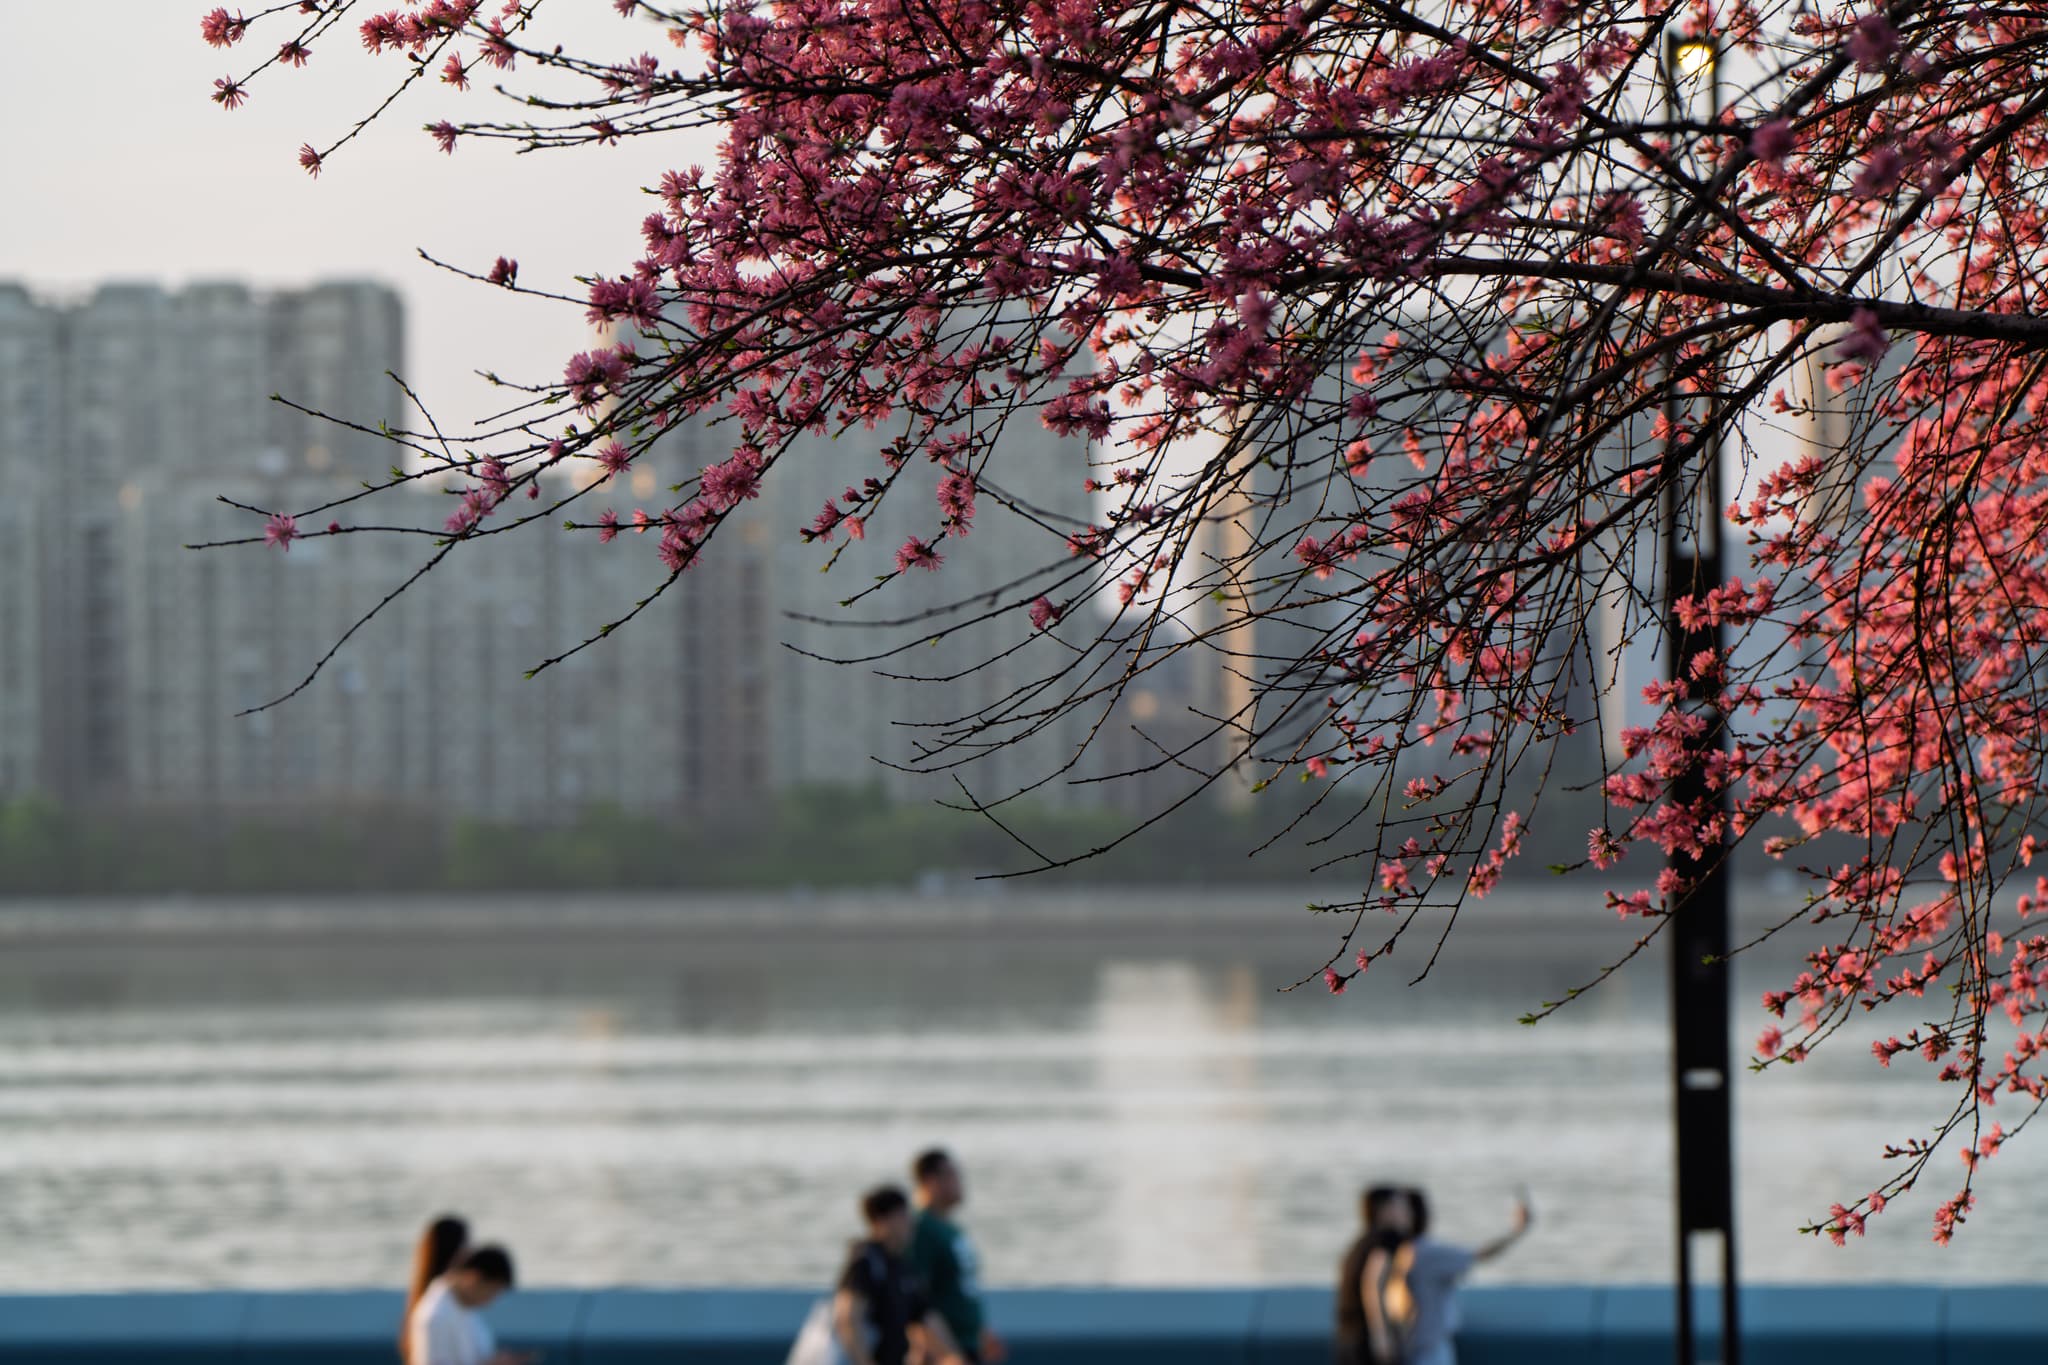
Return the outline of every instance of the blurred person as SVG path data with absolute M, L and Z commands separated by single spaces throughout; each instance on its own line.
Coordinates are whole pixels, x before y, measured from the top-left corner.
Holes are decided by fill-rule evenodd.
M 960 1168 L 946 1149 L 932 1148 L 919 1155 L 911 1166 L 918 1209 L 907 1259 L 923 1283 L 932 1306 L 943 1319 L 962 1357 L 971 1365 L 1000 1365 L 1007 1355 L 1005 1346 L 987 1325 L 979 1278 L 980 1258 L 970 1238 L 953 1219 L 953 1213 L 965 1203 L 964 1182 Z
M 450 1271 L 469 1243 L 469 1228 L 465 1220 L 455 1215 L 445 1215 L 435 1219 L 425 1227 L 417 1240 L 401 1323 L 398 1346 L 400 1359 L 410 1365 L 410 1327 L 415 1309 L 431 1283 Z
M 855 1244 L 835 1295 L 833 1307 L 834 1337 L 850 1365 L 965 1365 L 943 1318 L 933 1309 L 923 1284 L 905 1258 L 914 1235 L 909 1197 L 898 1187 L 891 1185 L 876 1188 L 863 1197 L 861 1207 L 868 1238 Z
M 1424 1192 L 1411 1187 L 1402 1191 L 1403 1198 L 1387 1205 L 1388 1225 L 1403 1239 L 1388 1255 L 1382 1300 L 1388 1322 L 1387 1340 L 1399 1339 L 1399 1365 L 1456 1365 L 1454 1339 L 1458 1324 L 1456 1293 L 1461 1281 L 1476 1265 L 1497 1258 L 1524 1235 L 1533 1218 L 1526 1192 L 1517 1198 L 1507 1233 L 1470 1250 L 1429 1237 L 1430 1207 Z
M 1386 1296 L 1400 1250 L 1413 1238 L 1408 1193 L 1396 1187 L 1382 1185 L 1366 1189 L 1360 1200 L 1361 1231 L 1342 1260 L 1335 1299 L 1334 1365 L 1402 1365 L 1397 1319 L 1387 1311 Z
M 530 1365 L 538 1356 L 499 1350 L 489 1327 L 480 1312 L 513 1288 L 515 1277 L 510 1255 L 498 1246 L 483 1246 L 466 1250 L 452 1268 L 429 1284 L 415 1306 L 408 1324 L 408 1365 Z

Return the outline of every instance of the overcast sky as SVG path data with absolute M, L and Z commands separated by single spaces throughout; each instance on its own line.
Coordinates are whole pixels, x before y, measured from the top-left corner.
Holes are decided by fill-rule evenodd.
M 229 53 L 208 48 L 199 36 L 199 0 L 75 0 L 49 5 L 0 0 L 0 99 L 8 131 L 0 153 L 0 276 L 47 294 L 83 293 L 102 280 L 232 279 L 270 285 L 364 276 L 398 287 L 409 306 L 408 374 L 444 417 L 467 419 L 484 412 L 493 394 L 469 372 L 490 367 L 509 377 L 558 376 L 565 355 L 589 343 L 580 312 L 514 297 L 437 272 L 416 257 L 416 249 L 486 267 L 500 253 L 520 260 L 522 283 L 565 285 L 572 274 L 624 269 L 633 258 L 647 201 L 638 191 L 667 168 L 709 159 L 710 145 L 697 141 L 519 157 L 498 146 L 470 145 L 443 156 L 420 126 L 439 118 L 508 108 L 487 93 L 458 94 L 438 85 L 413 92 L 314 181 L 295 164 L 300 144 L 326 145 L 385 94 L 403 69 L 396 59 L 370 59 L 348 33 L 316 50 L 306 69 L 267 72 L 243 109 L 227 112 L 209 101 L 214 78 L 242 70 L 282 40 L 273 20 Z M 615 17 L 607 0 L 547 0 L 554 39 L 624 56 L 665 47 L 657 29 Z

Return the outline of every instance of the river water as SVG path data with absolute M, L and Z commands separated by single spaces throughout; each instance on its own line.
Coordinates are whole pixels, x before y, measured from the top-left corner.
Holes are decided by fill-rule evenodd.
M 990 1281 L 1003 1284 L 1240 1284 L 1323 1281 L 1350 1232 L 1357 1188 L 1379 1178 L 1426 1184 L 1445 1235 L 1479 1239 L 1500 1229 L 1518 1185 L 1534 1192 L 1538 1225 L 1488 1279 L 1617 1282 L 1669 1277 L 1669 1132 L 1662 952 L 1654 952 L 1538 1028 L 1515 1019 L 1628 947 L 1631 933 L 1585 901 L 1503 892 L 1461 925 L 1429 979 L 1413 987 L 1382 968 L 1344 996 L 1278 989 L 1318 968 L 1334 929 L 1288 891 L 972 893 L 887 896 L 0 905 L 0 1290 L 395 1284 L 421 1220 L 449 1208 L 513 1247 L 528 1284 L 819 1284 L 855 1229 L 854 1197 L 936 1141 L 960 1156 Z M 1738 1086 L 1741 1258 L 1755 1281 L 2037 1279 L 2048 1274 L 2048 1139 L 2020 1139 L 1983 1172 L 1981 1210 L 1950 1249 L 1930 1243 L 1931 1188 L 1840 1251 L 1794 1229 L 1832 1201 L 1876 1183 L 1882 1145 L 1920 1132 L 1954 1097 L 1909 1065 L 1877 1070 L 1864 1031 L 1802 1068 L 1744 1076 Z M 1743 969 L 1739 1039 L 1762 1025 L 1749 1002 L 1793 960 L 1778 949 Z M 1946 1194 L 1962 1167 L 1945 1153 L 1929 1178 Z

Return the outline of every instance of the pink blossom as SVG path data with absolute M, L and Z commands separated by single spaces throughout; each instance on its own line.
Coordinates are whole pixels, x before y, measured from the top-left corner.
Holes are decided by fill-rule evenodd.
M 292 541 L 300 536 L 294 516 L 278 513 L 271 516 L 266 524 L 264 535 L 265 543 L 287 552 Z
M 632 355 L 630 348 L 619 347 L 579 354 L 571 358 L 565 369 L 565 386 L 578 405 L 585 408 L 593 408 L 606 396 L 616 394 L 630 372 Z
M 1256 338 L 1264 339 L 1269 331 L 1273 317 L 1272 301 L 1260 290 L 1249 290 L 1238 298 L 1238 308 L 1240 319 L 1246 331 Z
M 1872 151 L 1852 183 L 1852 192 L 1863 198 L 1879 198 L 1891 194 L 1898 186 L 1903 177 L 1906 165 L 1905 156 L 1894 146 L 1881 146 Z
M 215 102 L 230 110 L 239 108 L 247 100 L 247 93 L 244 85 L 231 76 L 218 79 L 214 82 L 215 92 L 212 97 Z
M 359 27 L 359 33 L 365 49 L 372 54 L 379 54 L 388 46 L 399 45 L 398 31 L 399 19 L 397 13 L 393 11 L 366 19 Z
M 509 288 L 516 284 L 518 265 L 515 260 L 502 256 L 498 256 L 487 278 L 491 284 Z
M 835 502 L 828 499 L 820 512 L 805 530 L 804 535 L 806 539 L 829 539 L 845 517 Z
M 1752 134 L 1749 145 L 1751 153 L 1757 160 L 1775 165 L 1780 163 L 1795 149 L 1795 137 L 1791 122 L 1779 118 L 1759 126 Z
M 965 534 L 975 512 L 976 482 L 969 473 L 950 471 L 939 480 L 937 487 L 937 499 L 950 533 L 957 536 Z
M 699 547 L 697 542 L 676 528 L 671 528 L 664 536 L 658 548 L 659 557 L 666 568 L 672 573 L 679 573 L 689 568 L 696 562 Z
M 600 324 L 622 318 L 630 321 L 643 329 L 651 329 L 659 323 L 661 315 L 660 300 L 651 281 L 636 276 L 614 279 L 599 279 L 592 282 L 589 292 L 590 306 L 586 315 L 593 324 Z
M 323 156 L 309 144 L 303 144 L 298 153 L 299 164 L 311 175 L 317 178 L 323 166 Z
M 1623 856 L 1624 849 L 1607 828 L 1601 827 L 1590 831 L 1588 838 L 1589 859 L 1595 867 L 1603 870 L 1612 866 Z
M 1889 348 L 1889 340 L 1874 311 L 1866 308 L 1860 308 L 1853 311 L 1849 333 L 1835 349 L 1836 356 L 1844 360 L 1874 363 L 1882 358 Z
M 723 512 L 742 501 L 758 497 L 763 469 L 761 452 L 750 446 L 739 448 L 729 460 L 704 468 L 701 474 L 700 486 L 706 500 L 718 511 Z
M 1061 610 L 1045 596 L 1041 595 L 1033 600 L 1029 605 L 1028 614 L 1033 627 L 1041 631 L 1047 630 L 1061 619 Z
M 1657 912 L 1649 890 L 1639 890 L 1624 897 L 1612 892 L 1606 893 L 1608 907 L 1623 919 L 1633 916 L 1649 916 Z
M 201 23 L 202 36 L 209 45 L 224 48 L 239 42 L 245 35 L 249 21 L 239 13 L 231 16 L 228 10 L 223 7 L 213 10 L 203 17 Z
M 896 572 L 902 573 L 915 566 L 930 571 L 936 571 L 944 561 L 929 542 L 913 537 L 908 539 L 897 551 L 895 557 Z
M 1338 556 L 1334 546 L 1327 544 L 1310 535 L 1304 535 L 1294 548 L 1294 556 L 1311 569 L 1317 579 L 1326 579 L 1332 576 Z
M 1847 53 L 1861 71 L 1868 73 L 1878 73 L 1901 47 L 1900 36 L 1883 14 L 1874 12 L 1859 19 L 1847 45 Z

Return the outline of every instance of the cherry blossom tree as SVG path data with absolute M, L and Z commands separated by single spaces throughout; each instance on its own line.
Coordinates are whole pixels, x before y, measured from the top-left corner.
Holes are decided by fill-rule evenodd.
M 1161 745 L 1156 759 L 1215 782 L 1307 776 L 1331 864 L 1357 870 L 1325 981 L 1336 991 L 1418 935 L 1430 956 L 1465 901 L 1492 891 L 1562 780 L 1558 755 L 1597 752 L 1600 820 L 1575 871 L 1650 943 L 1683 907 L 1698 875 L 1750 841 L 1809 878 L 1807 970 L 1767 997 L 1757 1065 L 1785 1066 L 1882 1008 L 1877 1062 L 1924 1064 L 1957 1085 L 1954 1109 L 1897 1150 L 1891 1178 L 1813 1225 L 1840 1241 L 1957 1147 L 1966 1170 L 1934 1211 L 1937 1241 L 1965 1219 L 1973 1174 L 2048 1098 L 2048 938 L 2027 928 L 2048 890 L 2031 871 L 2048 752 L 2048 349 L 2042 220 L 2048 196 L 2048 5 L 1508 0 L 706 0 L 680 9 L 620 0 L 614 45 L 571 52 L 546 36 L 547 2 L 321 0 L 203 17 L 203 38 L 243 61 L 212 96 L 234 109 L 330 43 L 360 43 L 392 64 L 359 123 L 299 153 L 314 175 L 393 109 L 431 106 L 428 133 L 452 153 L 551 152 L 630 140 L 715 138 L 715 160 L 661 177 L 638 260 L 603 262 L 572 291 L 521 278 L 510 257 L 447 263 L 488 286 L 570 300 L 608 333 L 473 433 L 394 433 L 414 457 L 360 501 L 262 514 L 268 542 L 370 532 L 381 492 L 421 478 L 460 482 L 458 510 L 421 543 L 427 568 L 492 534 L 616 534 L 588 496 L 681 421 L 720 419 L 730 454 L 633 519 L 653 595 L 691 569 L 806 432 L 858 434 L 801 537 L 840 556 L 885 502 L 923 507 L 924 530 L 881 552 L 881 591 L 973 552 L 977 509 L 1037 521 L 1058 553 L 1004 599 L 930 617 L 936 633 L 994 620 L 1045 663 L 1042 685 L 946 728 L 924 761 L 946 771 L 1000 724 L 1024 741 L 1044 718 L 1081 711 L 1099 725 L 1134 679 L 1189 653 L 1238 681 L 1197 744 Z M 1101 455 L 1094 522 L 1064 527 L 1009 492 L 996 437 L 1013 422 L 1087 435 Z M 1676 584 L 1680 677 L 1643 690 L 1641 724 L 1613 723 L 1622 641 L 1670 641 L 1657 563 L 1668 534 L 1728 541 L 1725 577 Z M 1673 96 L 1675 40 L 1715 40 L 1729 97 L 1704 108 Z

